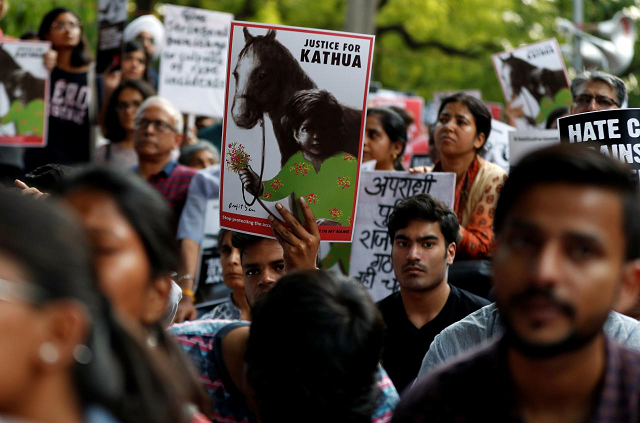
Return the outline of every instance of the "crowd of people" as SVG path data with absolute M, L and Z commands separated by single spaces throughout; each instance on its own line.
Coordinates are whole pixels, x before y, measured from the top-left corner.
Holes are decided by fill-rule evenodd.
M 276 215 L 269 216 L 273 239 L 220 229 L 217 239 L 222 279 L 229 293 L 225 300 L 210 308 L 196 308 L 195 282 L 208 200 L 220 198 L 220 127 L 203 116 L 186 132 L 184 115 L 168 100 L 155 94 L 158 76 L 154 66 L 162 49 L 164 27 L 151 15 L 136 18 L 125 28 L 122 59 L 97 76 L 80 18 L 71 10 L 56 7 L 44 16 L 36 38 L 52 43 L 43 63 L 51 71 L 47 146 L 39 149 L 0 148 L 0 364 L 0 420 L 32 422 L 452 422 L 640 422 L 640 325 L 636 311 L 640 297 L 640 197 L 636 178 L 625 164 L 590 149 L 562 144 L 532 152 L 507 172 L 483 157 L 493 118 L 483 101 L 459 92 L 442 100 L 430 135 L 432 167 L 402 167 L 410 120 L 405 111 L 387 107 L 367 110 L 361 159 L 376 161 L 376 171 L 451 172 L 457 175 L 452 209 L 427 193 L 399 199 L 385 222 L 391 246 L 391 263 L 399 290 L 376 303 L 363 285 L 336 272 L 319 269 L 321 211 L 307 201 L 294 181 L 281 197 L 266 196 L 268 187 L 250 167 L 241 174 L 246 192 L 275 202 Z M 320 185 L 331 167 L 322 165 L 339 157 L 340 169 L 358 170 L 332 140 L 345 131 L 337 100 L 327 91 L 312 88 L 293 95 L 284 122 L 299 150 L 290 157 L 307 162 Z M 602 71 L 583 71 L 571 83 L 572 106 L 554 112 L 546 127 L 555 127 L 558 116 L 627 107 L 627 92 L 623 80 Z M 488 286 L 473 264 L 490 263 L 492 286 Z M 469 263 L 464 283 L 450 270 L 459 262 Z M 292 195 L 298 198 L 299 217 L 280 202 Z

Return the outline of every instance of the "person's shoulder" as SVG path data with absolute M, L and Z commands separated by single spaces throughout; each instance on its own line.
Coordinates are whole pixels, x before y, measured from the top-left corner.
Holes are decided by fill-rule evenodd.
M 181 164 L 176 164 L 174 168 L 173 173 L 177 176 L 188 176 L 193 177 L 197 174 L 198 170 Z
M 480 163 L 480 168 L 483 173 L 488 177 L 500 177 L 506 180 L 507 172 L 503 168 L 496 164 L 486 160 L 478 156 L 478 160 Z
M 418 417 L 428 417 L 436 421 L 449 421 L 456 416 L 472 417 L 466 414 L 473 408 L 472 404 L 477 403 L 492 393 L 486 392 L 492 377 L 496 375 L 496 369 L 500 364 L 498 354 L 499 340 L 497 339 L 466 355 L 462 356 L 449 362 L 418 381 L 409 391 L 405 393 L 394 413 L 394 421 L 403 422 L 421 421 Z
M 634 350 L 640 350 L 640 322 L 632 318 L 611 310 L 604 324 L 603 329 L 606 334 L 617 342 L 625 346 Z
M 435 339 L 442 342 L 448 339 L 465 344 L 465 349 L 478 344 L 488 339 L 496 333 L 496 328 L 501 329 L 501 324 L 499 320 L 499 313 L 495 303 L 491 303 L 469 314 L 459 321 L 454 323 L 443 330 Z
M 168 329 L 169 333 L 175 337 L 188 336 L 211 337 L 219 337 L 238 327 L 244 326 L 248 326 L 249 322 L 226 320 L 197 320 L 172 325 Z
M 490 301 L 486 299 L 471 293 L 463 289 L 450 285 L 451 289 L 451 295 L 455 296 L 463 307 L 475 311 L 490 304 Z
M 399 291 L 391 294 L 376 303 L 377 306 L 383 315 L 388 312 L 392 310 L 396 310 L 400 306 L 402 306 L 402 299 Z

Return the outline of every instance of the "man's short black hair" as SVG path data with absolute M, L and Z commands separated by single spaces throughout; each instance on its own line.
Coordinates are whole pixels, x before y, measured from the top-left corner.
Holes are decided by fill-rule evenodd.
M 232 246 L 240 250 L 241 259 L 244 254 L 246 248 L 263 241 L 276 241 L 269 238 L 262 237 L 254 235 L 238 232 L 233 232 L 232 237 Z
M 253 319 L 246 350 L 247 378 L 256 395 L 261 420 L 266 423 L 285 423 L 302 422 L 315 423 L 335 421 L 357 423 L 369 423 L 378 403 L 380 392 L 376 382 L 383 341 L 384 326 L 381 316 L 366 289 L 356 282 L 341 276 L 318 270 L 295 271 L 282 277 L 277 284 L 252 310 Z
M 407 227 L 411 221 L 418 220 L 424 220 L 434 222 L 438 222 L 447 245 L 457 242 L 459 227 L 458 220 L 456 214 L 443 203 L 429 194 L 420 194 L 400 200 L 396 205 L 393 211 L 388 218 L 387 225 L 388 233 L 393 244 L 397 231 Z
M 637 176 L 633 175 L 629 167 L 620 162 L 589 148 L 574 145 L 562 144 L 546 148 L 527 155 L 515 166 L 511 168 L 509 177 L 505 183 L 498 200 L 493 223 L 496 236 L 502 231 L 508 213 L 529 188 L 543 184 L 566 183 L 580 185 L 590 185 L 601 188 L 610 189 L 619 193 L 622 201 L 624 229 L 626 240 L 626 255 L 628 260 L 640 257 L 640 199 L 638 195 Z

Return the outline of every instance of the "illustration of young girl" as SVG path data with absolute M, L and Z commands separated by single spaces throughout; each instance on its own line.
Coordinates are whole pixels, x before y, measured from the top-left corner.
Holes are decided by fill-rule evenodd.
M 258 175 L 249 167 L 239 173 L 246 191 L 264 201 L 276 201 L 284 199 L 293 194 L 297 197 L 305 197 L 320 225 L 329 225 L 350 226 L 353 221 L 352 214 L 358 165 L 356 157 L 343 151 L 340 140 L 345 130 L 345 123 L 342 107 L 333 95 L 325 90 L 313 89 L 299 91 L 289 100 L 282 123 L 290 135 L 290 142 L 295 143 L 299 151 L 291 156 L 276 176 L 268 181 L 261 181 Z

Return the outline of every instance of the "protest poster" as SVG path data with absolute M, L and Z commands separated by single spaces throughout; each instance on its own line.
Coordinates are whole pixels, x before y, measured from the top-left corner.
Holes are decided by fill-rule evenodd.
M 217 239 L 220 228 L 219 225 L 219 199 L 207 200 L 205 211 L 205 218 L 203 232 L 203 238 L 200 245 L 200 251 L 195 282 L 196 308 L 208 307 L 227 300 L 231 291 L 226 286 L 223 281 L 222 267 L 220 261 L 220 252 Z
M 519 47 L 512 50 L 492 55 L 492 61 L 508 108 L 522 110 L 522 117 L 516 118 L 516 127 L 520 130 L 535 129 L 543 126 L 549 114 L 558 107 L 565 107 L 571 104 L 571 96 L 569 88 L 569 81 L 560 49 L 555 39 L 550 39 Z
M 30 42 L 28 41 L 5 41 L 0 44 L 0 103 L 0 146 L 42 147 L 46 146 L 47 118 L 47 107 L 49 95 L 49 73 L 43 63 L 43 56 L 50 48 L 50 42 Z
M 228 49 L 230 23 L 234 16 L 230 14 L 200 9 L 166 4 L 164 8 L 165 12 L 164 21 L 166 32 L 165 46 L 161 56 L 159 80 L 159 95 L 169 99 L 181 112 L 205 116 L 223 117 L 224 103 L 227 53 Z
M 513 127 L 495 119 L 492 118 L 490 134 L 483 148 L 484 152 L 483 157 L 486 160 L 498 165 L 508 172 L 509 168 L 509 133 L 517 128 Z
M 355 278 L 370 291 L 375 302 L 400 289 L 394 273 L 391 258 L 391 244 L 386 227 L 386 220 L 398 201 L 407 197 L 423 193 L 428 193 L 446 204 L 449 208 L 453 208 L 456 174 L 440 172 L 413 174 L 407 172 L 376 171 L 362 173 L 356 224 L 354 232 L 349 270 L 349 276 Z
M 123 38 L 123 31 L 128 17 L 127 8 L 128 0 L 98 0 L 98 44 L 96 66 L 96 73 L 103 73 L 110 65 L 120 63 L 120 56 L 122 48 Z
M 366 105 L 374 41 L 374 36 L 330 31 L 237 22 L 233 22 L 231 28 L 223 140 L 221 199 L 221 226 L 232 230 L 274 237 L 267 217 L 271 214 L 280 217 L 274 206 L 279 202 L 300 217 L 296 198 L 303 197 L 317 218 L 322 241 L 351 242 L 356 207 Z
M 558 120 L 558 132 L 562 143 L 576 144 L 593 148 L 600 152 L 630 165 L 634 172 L 639 175 L 640 163 L 640 109 L 634 108 L 632 109 L 619 109 L 591 112 L 563 117 Z
M 529 131 L 515 131 L 509 132 L 509 162 L 510 166 L 513 166 L 519 162 L 523 157 L 529 153 L 560 142 L 559 136 L 557 130 L 533 130 Z

